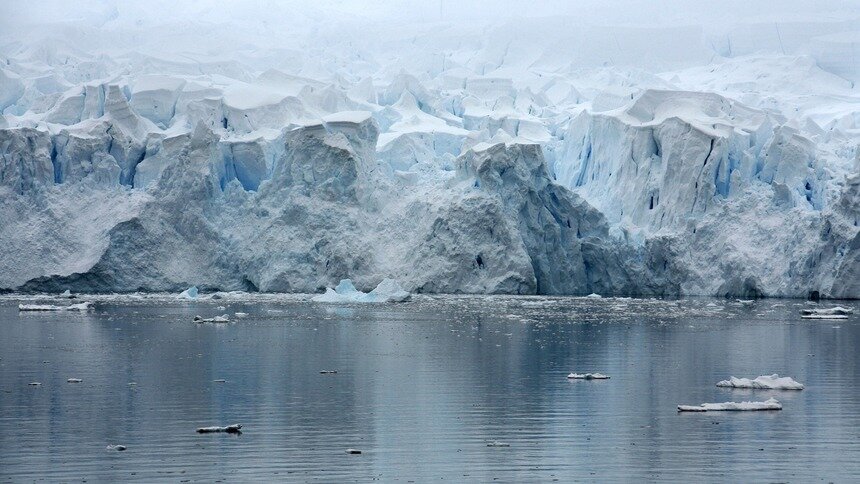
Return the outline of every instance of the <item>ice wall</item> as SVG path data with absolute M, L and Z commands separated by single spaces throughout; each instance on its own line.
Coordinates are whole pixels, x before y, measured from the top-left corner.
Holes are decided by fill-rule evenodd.
M 411 10 L 393 2 L 288 2 L 184 3 L 166 10 L 127 2 L 8 2 L 0 6 L 0 242 L 0 289 L 109 291 L 211 289 L 315 292 L 348 278 L 364 291 L 395 277 L 411 292 L 584 294 L 859 297 L 860 95 L 852 54 L 860 17 L 848 2 L 758 4 L 728 2 L 722 6 L 626 1 L 607 6 L 600 2 L 538 2 L 526 12 L 519 2 L 419 2 Z

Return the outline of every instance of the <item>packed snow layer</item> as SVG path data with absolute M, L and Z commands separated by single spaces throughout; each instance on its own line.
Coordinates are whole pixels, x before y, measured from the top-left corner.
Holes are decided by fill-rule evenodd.
M 716 386 L 721 387 L 726 387 L 744 389 L 762 389 L 785 390 L 802 390 L 805 386 L 789 377 L 781 377 L 777 374 L 769 375 L 760 376 L 754 379 L 744 378 L 738 378 L 732 377 L 728 380 L 724 380 L 717 383 Z
M 698 405 L 678 405 L 678 411 L 685 412 L 729 411 L 751 411 L 782 410 L 782 404 L 773 397 L 765 401 L 759 401 L 712 403 L 705 403 Z
M 237 6 L 198 13 L 201 19 L 176 26 L 123 2 L 110 11 L 83 11 L 71 21 L 37 25 L 0 20 L 0 104 L 0 289 L 31 291 L 181 291 L 193 286 L 205 291 L 321 292 L 347 278 L 366 294 L 388 279 L 398 280 L 405 292 L 552 294 L 860 297 L 860 97 L 848 55 L 858 19 L 790 21 L 774 17 L 743 24 L 629 25 L 606 28 L 605 20 L 570 30 L 571 17 L 480 20 L 481 26 L 442 21 L 405 27 L 354 18 L 322 23 L 336 12 L 288 11 L 296 29 L 273 28 Z M 204 21 L 230 24 L 230 29 L 216 29 Z

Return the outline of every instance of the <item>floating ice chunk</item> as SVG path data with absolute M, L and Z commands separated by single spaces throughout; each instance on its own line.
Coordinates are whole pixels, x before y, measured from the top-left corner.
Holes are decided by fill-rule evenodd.
M 214 382 L 212 383 L 225 383 L 228 381 L 224 379 L 216 379 L 212 381 Z
M 319 295 L 312 298 L 315 302 L 338 303 L 349 302 L 368 303 L 402 302 L 409 299 L 411 295 L 408 291 L 403 290 L 401 286 L 395 280 L 386 278 L 381 282 L 370 293 L 364 293 L 357 290 L 349 279 L 341 280 L 335 289 L 327 288 L 325 294 Z
M 336 370 L 322 370 L 321 369 L 320 374 L 336 374 L 339 372 Z
M 124 451 L 128 448 L 127 447 L 123 445 L 108 445 L 105 450 L 112 451 Z
M 73 310 L 82 311 L 92 309 L 92 302 L 81 302 L 83 303 L 73 304 L 65 306 L 61 306 L 44 304 L 19 304 L 19 311 L 75 311 Z
M 848 316 L 844 315 L 828 314 L 809 314 L 807 315 L 802 315 L 801 318 L 804 319 L 811 319 L 832 320 L 841 320 L 848 319 Z
M 202 427 L 197 429 L 197 433 L 216 433 L 220 432 L 240 434 L 242 426 L 241 424 L 234 424 L 226 426 L 220 426 Z
M 233 314 L 238 318 L 247 317 L 248 315 L 248 313 L 242 312 L 237 312 Z
M 357 449 L 349 448 L 350 449 L 346 449 L 346 453 L 349 454 L 355 455 L 362 454 L 362 451 Z
M 745 402 L 704 403 L 700 405 L 678 405 L 678 411 L 685 412 L 727 411 L 752 411 L 775 410 L 781 410 L 782 406 L 780 402 L 773 398 L 771 398 L 762 402 L 749 401 Z
M 721 387 L 725 387 L 751 389 L 797 390 L 802 390 L 805 386 L 789 377 L 781 377 L 777 374 L 760 376 L 754 379 L 732 377 L 728 380 L 724 380 L 717 383 L 716 386 Z
M 82 379 L 76 378 L 70 378 L 66 380 L 68 381 L 66 382 L 71 383 L 81 383 L 82 381 Z
M 193 322 L 200 324 L 201 323 L 229 323 L 229 317 L 226 313 L 222 315 L 209 318 L 204 318 L 198 315 L 193 318 Z
M 853 314 L 853 310 L 848 308 L 838 306 L 833 308 L 811 309 L 802 309 L 800 312 L 801 315 L 806 316 L 845 316 Z
M 510 447 L 510 445 L 511 444 L 498 441 L 495 441 L 487 443 L 487 447 Z
M 566 377 L 569 379 L 575 379 L 596 380 L 609 379 L 610 377 L 601 373 L 589 373 L 581 374 L 575 373 L 571 373 Z
M 598 294 L 594 293 L 593 293 L 586 296 L 584 297 L 591 299 L 602 299 L 602 296 Z
M 72 294 L 70 290 L 67 289 L 62 293 L 60 295 L 61 298 L 72 299 L 76 298 L 76 296 Z
M 32 386 L 40 386 L 43 384 L 40 382 L 31 382 L 27 385 Z
M 192 286 L 187 289 L 179 294 L 180 299 L 181 298 L 190 299 L 196 299 L 198 295 L 199 292 L 197 287 L 196 286 Z

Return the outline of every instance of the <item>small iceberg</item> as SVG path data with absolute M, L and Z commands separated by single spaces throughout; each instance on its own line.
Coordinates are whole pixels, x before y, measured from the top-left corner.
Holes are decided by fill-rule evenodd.
M 83 302 L 81 303 L 62 306 L 43 304 L 19 304 L 19 311 L 84 311 L 92 309 L 92 302 Z
M 377 303 L 400 302 L 408 300 L 411 296 L 409 292 L 402 289 L 398 282 L 392 279 L 386 278 L 376 286 L 377 287 L 367 294 L 356 289 L 350 279 L 341 280 L 339 284 L 333 289 L 327 288 L 325 294 L 319 295 L 312 298 L 313 302 L 334 303 Z
M 761 402 L 752 402 L 754 401 L 741 402 L 705 403 L 698 405 L 678 405 L 677 407 L 679 412 L 695 412 L 718 411 L 754 411 L 777 410 L 782 410 L 782 404 L 774 398 Z
M 508 443 L 498 441 L 495 441 L 487 443 L 487 447 L 510 447 L 510 444 Z
M 197 433 L 217 433 L 222 432 L 226 433 L 241 434 L 242 424 L 233 424 L 226 426 L 220 426 L 202 427 L 197 429 Z
M 67 299 L 75 299 L 77 296 L 71 293 L 71 291 L 67 289 L 62 293 L 61 293 L 59 297 Z
M 717 383 L 716 386 L 743 389 L 758 389 L 781 390 L 802 390 L 805 386 L 789 377 L 781 377 L 777 374 L 760 376 L 754 379 L 744 378 L 738 378 L 732 377 L 728 380 L 724 380 Z
M 600 373 L 589 373 L 581 374 L 575 373 L 571 373 L 566 377 L 569 379 L 574 379 L 597 380 L 601 380 L 610 379 L 610 376 Z
M 123 445 L 108 445 L 106 448 L 107 451 L 124 451 L 128 448 L 127 447 Z
M 196 286 L 192 286 L 187 289 L 179 294 L 178 298 L 191 299 L 196 299 L 198 296 L 199 292 L 197 287 Z
M 345 450 L 347 454 L 355 455 L 362 454 L 362 451 L 357 449 L 350 448 Z
M 207 323 L 230 323 L 229 317 L 226 313 L 222 315 L 209 318 L 204 318 L 198 315 L 193 318 L 193 322 L 198 324 Z
M 68 380 L 67 378 L 67 383 L 81 383 L 82 381 L 82 379 L 76 378 L 69 378 Z
M 595 293 L 588 294 L 590 295 L 585 296 L 585 298 L 592 299 L 600 299 L 604 298 L 600 295 Z

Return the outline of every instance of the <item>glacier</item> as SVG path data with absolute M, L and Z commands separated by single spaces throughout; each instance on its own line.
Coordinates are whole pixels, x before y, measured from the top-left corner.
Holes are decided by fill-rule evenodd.
M 215 10 L 183 4 L 172 21 L 140 6 L 107 1 L 88 5 L 58 18 L 30 18 L 24 4 L 2 7 L 0 38 L 0 290 L 34 292 L 212 291 L 321 292 L 347 278 L 363 293 L 392 278 L 407 292 L 672 296 L 860 298 L 860 71 L 846 59 L 860 30 L 860 11 L 834 1 L 800 19 L 762 9 L 757 18 L 712 17 L 641 25 L 598 9 L 562 15 L 508 18 L 465 7 L 457 22 L 444 1 L 438 11 L 415 3 L 414 19 L 390 1 L 349 15 L 332 5 L 295 2 L 241 2 Z

